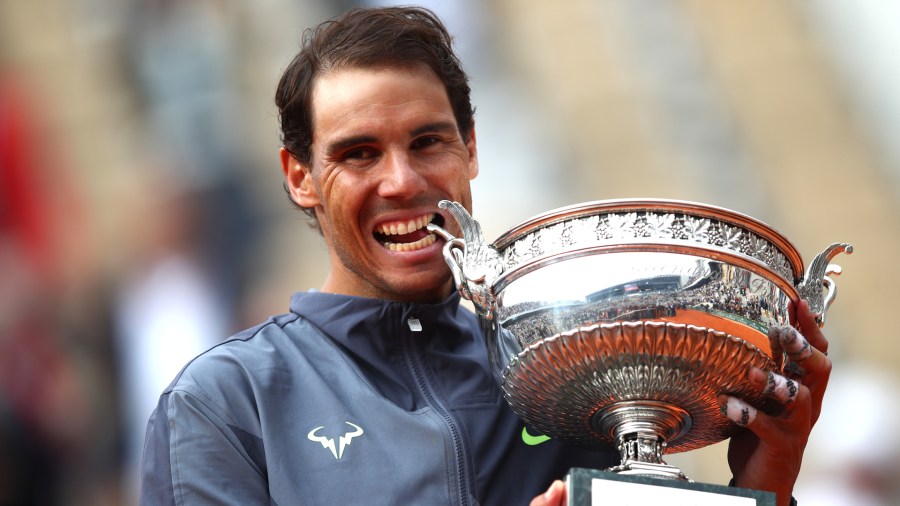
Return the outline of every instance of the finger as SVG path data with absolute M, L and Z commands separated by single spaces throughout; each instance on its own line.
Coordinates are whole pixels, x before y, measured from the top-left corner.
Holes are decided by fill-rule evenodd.
M 555 480 L 544 494 L 542 494 L 536 497 L 530 502 L 530 506 L 563 506 L 567 500 L 565 484 L 560 480 Z
M 781 327 L 777 326 L 773 326 L 768 328 L 768 336 L 772 352 L 772 356 L 778 369 L 781 369 L 784 365 L 784 351 L 782 347 L 780 337 L 781 331 Z
M 811 420 L 815 423 L 820 415 L 822 402 L 832 368 L 832 363 L 830 359 L 824 352 L 828 348 L 828 343 L 809 311 L 808 305 L 804 300 L 798 307 L 798 322 L 807 334 L 800 334 L 797 330 L 790 327 L 783 328 L 780 334 L 781 345 L 790 360 L 784 367 L 785 374 L 795 379 L 802 378 L 804 386 L 809 389 L 811 397 Z
M 813 348 L 805 338 L 795 328 L 787 326 L 779 329 L 779 339 L 784 351 L 792 361 L 798 363 L 802 362 L 811 356 L 813 352 Z
M 772 372 L 753 367 L 749 370 L 748 377 L 749 381 L 765 395 L 770 396 L 785 404 L 791 404 L 795 402 L 801 391 L 801 383 Z M 750 426 L 760 414 L 757 408 L 738 398 L 726 395 L 720 395 L 719 401 L 722 414 L 727 418 L 738 425 L 745 427 Z
M 770 371 L 766 371 L 753 367 L 749 373 L 749 378 L 752 384 L 760 388 L 763 394 L 774 398 L 785 404 L 792 403 L 796 400 L 800 390 L 800 385 L 796 380 L 788 378 Z
M 767 452 L 772 452 L 786 456 L 793 454 L 799 448 L 797 455 L 801 455 L 814 422 L 810 419 L 809 402 L 809 395 L 801 390 L 796 402 L 791 405 L 794 407 L 777 416 L 768 414 L 758 409 L 741 399 L 726 395 L 719 395 L 720 410 L 726 418 L 738 426 L 746 428 L 759 438 L 759 443 L 765 447 Z
M 811 311 L 807 301 L 801 300 L 797 306 L 797 322 L 800 328 L 812 346 L 824 353 L 828 353 L 828 341 L 822 332 L 820 327 Z
M 723 395 L 719 397 L 720 408 L 723 415 L 734 423 L 742 427 L 748 427 L 754 422 L 759 414 L 757 409 L 738 398 L 730 396 Z
M 781 426 L 782 428 L 788 419 L 798 417 L 802 418 L 807 416 L 805 409 L 802 409 L 800 414 L 785 414 L 778 416 L 778 422 L 774 425 L 769 420 L 774 417 L 759 410 L 745 401 L 739 398 L 722 394 L 718 398 L 721 412 L 725 417 L 737 425 L 751 429 L 761 437 L 765 437 L 766 427 Z
M 789 359 L 791 363 L 796 364 L 800 368 L 786 366 L 788 372 L 799 376 L 811 372 L 820 372 L 830 369 L 830 362 L 823 352 L 812 346 L 808 340 L 796 329 L 792 327 L 781 327 L 778 331 L 780 345 Z

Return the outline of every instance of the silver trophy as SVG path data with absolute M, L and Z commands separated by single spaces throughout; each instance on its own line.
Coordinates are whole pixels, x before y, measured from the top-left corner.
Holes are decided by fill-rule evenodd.
M 436 224 L 428 227 L 445 238 L 444 254 L 459 293 L 473 303 L 487 339 L 491 364 L 511 408 L 530 426 L 550 436 L 589 447 L 616 447 L 622 464 L 608 471 L 619 474 L 686 480 L 682 471 L 663 462 L 663 455 L 700 448 L 728 438 L 738 429 L 720 413 L 717 396 L 724 393 L 741 398 L 769 413 L 779 408 L 746 381 L 747 365 L 780 372 L 784 355 L 769 336 L 769 328 L 795 324 L 794 304 L 806 299 L 821 325 L 836 293 L 831 275 L 840 274 L 840 267 L 829 263 L 838 252 L 852 253 L 850 244 L 832 244 L 804 269 L 801 256 L 787 239 L 761 221 L 727 209 L 684 201 L 639 199 L 599 201 L 569 206 L 540 215 L 516 226 L 488 245 L 478 224 L 458 202 L 439 202 L 458 221 L 464 236 L 458 239 Z

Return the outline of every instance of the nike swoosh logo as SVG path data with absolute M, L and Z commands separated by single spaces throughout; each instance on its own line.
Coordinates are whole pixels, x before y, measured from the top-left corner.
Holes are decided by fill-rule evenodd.
M 546 435 L 539 435 L 535 436 L 528 433 L 527 427 L 523 427 L 521 435 L 523 441 L 526 445 L 533 446 L 538 445 L 547 441 L 552 438 Z

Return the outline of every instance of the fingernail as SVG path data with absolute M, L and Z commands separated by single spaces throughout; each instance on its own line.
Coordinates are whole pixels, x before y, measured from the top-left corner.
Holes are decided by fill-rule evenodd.
M 749 381 L 756 386 L 759 387 L 763 386 L 768 380 L 768 374 L 764 371 L 756 367 L 751 367 L 748 376 Z
M 727 395 L 727 401 L 721 406 L 723 414 L 730 420 L 736 424 L 745 427 L 752 423 L 755 419 L 757 412 L 756 408 L 752 407 L 741 400 Z

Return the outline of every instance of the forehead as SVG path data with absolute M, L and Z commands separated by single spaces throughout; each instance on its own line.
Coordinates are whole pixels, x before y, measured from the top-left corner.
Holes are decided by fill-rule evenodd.
M 314 83 L 311 99 L 311 112 L 314 134 L 322 130 L 364 121 L 393 121 L 418 115 L 453 115 L 446 89 L 443 83 L 431 69 L 423 64 L 408 67 L 344 68 L 333 70 L 319 76 Z

